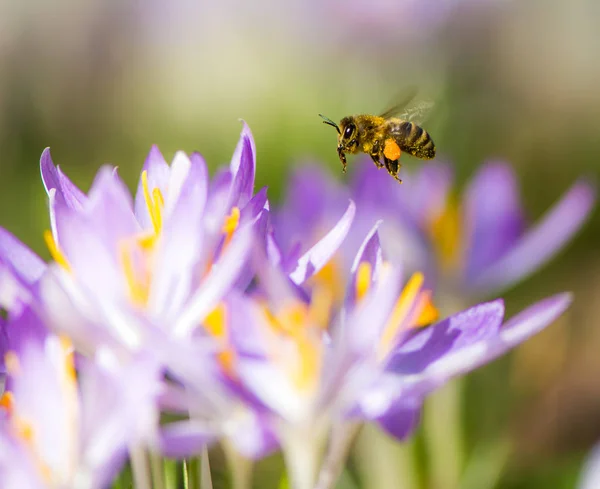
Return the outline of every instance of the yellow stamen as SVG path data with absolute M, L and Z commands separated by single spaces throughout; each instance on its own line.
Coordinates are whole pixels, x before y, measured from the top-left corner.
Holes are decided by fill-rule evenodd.
M 226 335 L 227 331 L 226 320 L 226 312 L 225 305 L 221 303 L 207 315 L 204 321 L 204 326 L 207 331 L 212 335 L 218 338 L 222 338 Z
M 4 392 L 0 398 L 0 409 L 4 409 L 10 416 L 12 414 L 14 406 L 14 397 L 12 393 L 13 392 L 8 392 Z
M 381 356 L 385 356 L 388 352 L 402 327 L 407 328 L 414 325 L 407 324 L 406 320 L 409 313 L 413 307 L 424 281 L 424 277 L 422 273 L 417 272 L 412 275 L 403 290 L 394 308 L 390 317 L 387 322 L 382 334 L 380 346 Z
M 130 298 L 135 304 L 144 305 L 147 303 L 149 292 L 149 286 L 141 282 L 137 279 L 136 272 L 133 262 L 131 253 L 126 243 L 122 243 L 120 250 L 121 261 L 127 285 L 128 285 Z
M 224 224 L 221 231 L 225 234 L 232 234 L 237 228 L 239 224 L 240 216 L 240 209 L 237 207 L 233 207 L 230 214 L 226 216 Z
M 240 216 L 240 211 L 238 207 L 233 207 L 230 214 L 225 217 L 224 223 L 222 227 L 222 233 L 225 234 L 225 239 L 223 249 L 228 246 L 232 239 L 234 233 L 239 226 Z
M 356 275 L 356 298 L 357 302 L 363 299 L 370 287 L 371 283 L 371 278 L 372 268 L 369 262 L 361 262 L 358 267 Z
M 219 363 L 226 374 L 232 378 L 236 378 L 235 365 L 235 352 L 230 346 L 228 337 L 227 320 L 227 311 L 224 303 L 221 303 L 209 313 L 204 320 L 203 324 L 208 333 L 220 341 L 224 351 L 219 352 L 217 356 Z
M 20 370 L 20 362 L 18 357 L 16 353 L 12 351 L 8 351 L 4 357 L 4 362 L 8 373 L 13 376 L 19 374 Z
M 64 269 L 69 272 L 71 271 L 71 267 L 63 253 L 62 253 L 58 247 L 51 231 L 47 229 L 44 233 L 44 239 L 51 255 L 52 259 Z
M 74 350 L 72 342 L 65 334 L 59 336 L 59 340 L 65 356 L 65 371 L 67 375 L 67 379 L 72 383 L 76 383 L 76 373 L 74 361 Z
M 14 420 L 16 430 L 18 436 L 26 442 L 32 443 L 34 439 L 34 429 L 31 423 L 27 421 L 20 417 L 15 417 Z
M 313 341 L 305 335 L 297 335 L 295 339 L 298 356 L 298 360 L 295 371 L 293 371 L 292 378 L 298 389 L 303 390 L 311 390 L 315 387 L 321 369 L 321 365 L 322 355 L 321 357 L 320 343 Z
M 330 292 L 334 303 L 339 303 L 344 299 L 345 289 L 345 285 L 340 268 L 341 268 L 335 258 L 329 261 L 315 274 L 310 279 L 310 285 L 315 284 L 315 287 L 324 288 Z
M 418 306 L 417 307 L 418 311 L 418 315 L 414 323 L 414 327 L 421 327 L 426 326 L 438 320 L 439 318 L 439 310 L 435 307 L 431 298 L 431 291 L 426 291 L 421 294 Z
M 315 288 L 312 294 L 308 313 L 311 323 L 319 327 L 324 330 L 328 328 L 331 311 L 334 301 L 334 293 L 326 287 L 315 287 Z
M 462 227 L 462 216 L 459 204 L 455 198 L 450 197 L 443 211 L 431 219 L 429 225 L 429 232 L 432 238 L 440 264 L 445 270 L 452 270 L 459 266 L 461 257 L 460 254 Z
M 155 234 L 159 234 L 162 224 L 162 209 L 164 206 L 164 199 L 159 188 L 155 188 L 150 191 L 147 171 L 143 170 L 141 177 L 144 198 L 147 208 L 153 227 Z
M 299 301 L 294 301 L 283 306 L 275 316 L 265 305 L 263 310 L 274 333 L 283 336 L 282 341 L 290 341 L 295 346 L 295 353 L 292 357 L 288 354 L 282 355 L 275 343 L 272 349 L 272 357 L 287 368 L 292 381 L 298 389 L 303 390 L 313 389 L 317 383 L 322 364 L 321 345 L 321 323 L 328 321 L 323 318 L 332 301 L 328 300 L 310 307 Z

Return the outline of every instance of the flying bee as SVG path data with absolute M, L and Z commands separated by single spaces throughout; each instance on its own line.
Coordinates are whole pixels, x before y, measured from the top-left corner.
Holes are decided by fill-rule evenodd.
M 398 173 L 401 166 L 399 160 L 401 153 L 405 152 L 420 159 L 428 160 L 435 157 L 436 149 L 433 141 L 428 132 L 418 125 L 420 119 L 424 117 L 434 105 L 430 102 L 421 102 L 401 113 L 413 96 L 378 116 L 364 114 L 345 117 L 337 124 L 330 119 L 320 114 L 325 123 L 334 127 L 338 133 L 338 140 L 337 151 L 345 174 L 347 163 L 345 153 L 355 154 L 361 152 L 368 154 L 379 169 L 385 167 L 390 174 L 401 183 Z

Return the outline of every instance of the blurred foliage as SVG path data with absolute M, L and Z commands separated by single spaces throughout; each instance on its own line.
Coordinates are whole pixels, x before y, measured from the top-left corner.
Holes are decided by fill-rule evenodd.
M 151 144 L 158 144 L 168 160 L 176 150 L 200 151 L 213 169 L 232 155 L 243 117 L 254 132 L 258 154 L 258 185 L 268 185 L 271 199 L 280 200 L 293 166 L 317 160 L 342 179 L 333 132 L 320 123 L 319 111 L 334 119 L 356 112 L 379 112 L 401 88 L 416 83 L 425 97 L 435 99 L 437 108 L 428 125 L 441 157 L 455 162 L 459 182 L 463 185 L 480 163 L 490 158 L 507 158 L 519 171 L 526 206 L 532 218 L 540 216 L 581 174 L 594 178 L 600 162 L 600 60 L 596 53 L 600 35 L 595 24 L 598 12 L 595 0 L 514 2 L 501 0 L 447 2 L 452 8 L 406 0 L 401 11 L 385 11 L 386 2 L 376 2 L 367 20 L 359 0 L 312 2 L 290 1 L 285 7 L 271 0 L 256 1 L 251 8 L 240 2 L 176 3 L 61 0 L 57 2 L 7 2 L 0 7 L 0 223 L 46 257 L 41 235 L 48 226 L 44 191 L 38 175 L 38 161 L 43 148 L 50 145 L 54 161 L 84 189 L 88 188 L 99 165 L 110 161 L 132 188 Z M 513 354 L 469 376 L 465 413 L 469 450 L 476 452 L 483 442 L 509 434 L 514 449 L 498 488 L 573 487 L 585 452 L 600 436 L 600 389 L 594 380 L 600 373 L 597 298 L 600 294 L 600 218 L 597 212 L 583 232 L 561 257 L 506 295 L 509 314 L 540 297 L 563 290 L 574 290 L 578 300 L 565 318 Z M 280 460 L 270 459 L 259 464 L 256 480 L 279 480 Z

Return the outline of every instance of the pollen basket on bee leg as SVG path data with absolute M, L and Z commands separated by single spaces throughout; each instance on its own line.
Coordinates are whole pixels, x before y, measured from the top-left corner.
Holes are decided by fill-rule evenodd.
M 384 156 L 390 160 L 395 161 L 399 159 L 401 155 L 401 151 L 399 145 L 392 139 L 390 138 L 385 141 L 384 150 Z

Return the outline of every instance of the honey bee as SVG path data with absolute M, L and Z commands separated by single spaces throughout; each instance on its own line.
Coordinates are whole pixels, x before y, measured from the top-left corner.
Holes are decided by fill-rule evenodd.
M 379 169 L 384 167 L 398 182 L 403 183 L 398 174 L 400 167 L 399 159 L 403 151 L 423 160 L 434 159 L 436 152 L 436 147 L 429 133 L 418 125 L 418 120 L 425 116 L 434 105 L 429 102 L 421 102 L 401 113 L 413 96 L 378 116 L 365 114 L 345 117 L 340 121 L 339 125 L 323 115 L 319 114 L 325 124 L 333 126 L 338 133 L 338 140 L 337 151 L 345 174 L 347 165 L 345 152 L 354 154 L 361 152 L 368 154 Z

